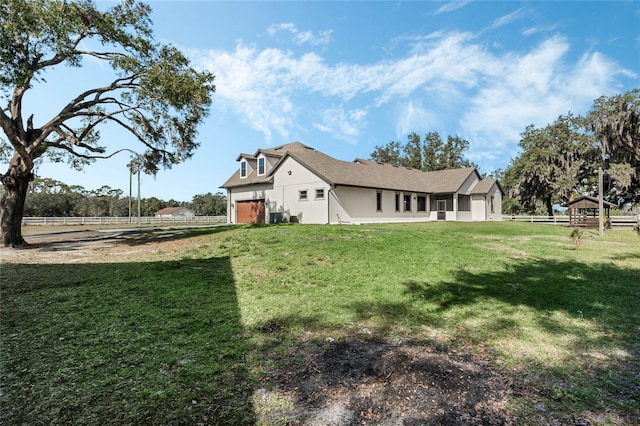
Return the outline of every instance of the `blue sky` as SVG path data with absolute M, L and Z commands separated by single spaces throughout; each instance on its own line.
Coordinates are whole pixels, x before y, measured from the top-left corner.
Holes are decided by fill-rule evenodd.
M 528 124 L 543 127 L 565 113 L 585 114 L 597 97 L 614 95 L 640 86 L 640 1 L 549 2 L 481 1 L 338 2 L 150 1 L 156 41 L 178 45 L 196 65 L 217 75 L 211 113 L 198 132 L 202 145 L 191 160 L 152 177 L 142 175 L 141 196 L 190 202 L 194 195 L 219 191 L 219 186 L 238 168 L 237 155 L 298 140 L 338 159 L 368 158 L 376 146 L 395 140 L 405 143 L 408 133 L 438 131 L 442 137 L 458 135 L 471 143 L 467 156 L 485 172 L 506 168 L 517 154 L 520 135 Z M 24 102 L 41 122 L 82 88 L 110 82 L 108 70 L 88 60 L 80 70 L 65 68 L 47 75 L 47 85 L 36 87 Z M 129 192 L 128 155 L 124 153 L 76 172 L 63 165 L 41 165 L 37 174 L 92 189 L 106 185 Z M 137 148 L 131 137 L 106 128 L 101 132 L 107 146 Z

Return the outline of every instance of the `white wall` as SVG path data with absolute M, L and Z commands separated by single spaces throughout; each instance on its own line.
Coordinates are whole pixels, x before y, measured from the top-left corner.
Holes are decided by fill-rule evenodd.
M 429 221 L 429 212 L 417 212 L 417 196 L 420 194 L 399 192 L 400 196 L 400 211 L 395 210 L 395 197 L 396 191 L 382 190 L 382 210 L 377 212 L 376 195 L 379 190 L 367 188 L 339 186 L 331 190 L 329 217 L 330 223 L 375 223 L 396 222 Z M 403 201 L 402 196 L 409 193 L 411 197 L 411 212 L 403 212 Z M 426 208 L 429 208 L 428 197 L 426 197 Z
M 478 194 L 472 195 L 472 206 L 473 220 L 481 221 L 483 220 L 502 221 L 502 194 L 496 183 L 490 189 L 486 195 L 482 195 Z M 494 209 L 492 213 L 491 209 L 491 197 L 494 196 Z
M 292 158 L 288 156 L 279 167 L 274 175 L 273 191 L 269 198 L 270 202 L 268 206 L 273 211 L 285 213 L 287 217 L 297 216 L 299 223 L 313 223 L 324 224 L 329 222 L 328 215 L 329 185 L 323 180 Z M 307 191 L 307 200 L 301 200 L 299 194 L 302 190 Z M 316 198 L 316 190 L 322 190 L 325 195 L 321 198 Z
M 471 203 L 471 211 L 458 211 L 458 194 L 468 195 L 470 190 L 475 186 L 480 179 L 476 173 L 471 173 L 454 196 L 454 205 L 455 217 L 451 220 L 466 221 L 470 221 L 474 220 L 474 214 L 473 197 Z
M 477 221 L 481 221 L 486 220 L 486 214 L 488 209 L 485 196 L 480 194 L 476 194 L 471 196 L 472 220 Z
M 501 221 L 502 219 L 502 196 L 501 192 L 495 183 L 488 192 L 486 198 L 487 196 L 486 211 L 486 220 Z M 492 195 L 494 198 L 494 210 L 495 211 L 491 212 L 491 200 Z
M 457 214 L 457 220 L 460 221 L 472 221 L 473 219 L 473 212 L 471 211 L 458 211 Z

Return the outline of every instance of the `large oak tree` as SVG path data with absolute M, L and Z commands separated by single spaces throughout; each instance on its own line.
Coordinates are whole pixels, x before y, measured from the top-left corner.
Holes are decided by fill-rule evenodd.
M 0 112 L 0 126 L 4 134 L 0 151 L 5 155 L 8 166 L 5 173 L 0 176 L 4 189 L 0 214 L 0 246 L 18 246 L 24 244 L 21 229 L 26 194 L 37 163 L 45 159 L 68 162 L 72 167 L 81 168 L 97 159 L 110 157 L 124 148 L 108 148 L 100 144 L 100 127 L 104 125 L 119 127 L 133 136 L 134 145 L 123 150 L 138 152 L 135 161 L 151 174 L 190 158 L 199 144 L 196 139 L 198 126 L 207 115 L 215 87 L 211 73 L 195 70 L 185 56 L 175 47 L 154 43 L 148 5 L 129 0 L 111 7 L 98 7 L 90 0 L 69 1 L 51 0 L 1 0 L 0 5 L 0 94 L 3 106 Z M 34 86 L 46 84 L 43 77 L 47 70 L 63 67 L 81 67 L 86 57 L 107 64 L 113 71 L 111 79 L 93 84 L 93 88 L 71 94 L 60 110 L 48 117 L 35 117 L 23 109 L 23 100 Z
M 516 209 L 531 213 L 539 211 L 542 205 L 549 215 L 553 215 L 553 205 L 567 202 L 573 196 L 598 194 L 597 169 L 603 167 L 605 171 L 604 199 L 621 207 L 640 203 L 640 89 L 634 89 L 628 92 L 609 97 L 604 96 L 595 100 L 592 109 L 585 117 L 569 115 L 561 116 L 553 123 L 543 128 L 527 127 L 520 142 L 522 153 L 514 160 L 504 175 L 502 182 L 511 196 L 518 201 L 519 206 L 511 206 Z
M 553 205 L 567 202 L 572 196 L 589 190 L 593 180 L 593 165 L 597 152 L 594 147 L 593 140 L 584 130 L 586 125 L 585 118 L 568 114 L 559 118 L 544 128 L 537 128 L 533 125 L 526 127 L 519 145 L 523 152 L 511 165 L 505 174 L 503 182 L 510 196 L 518 199 L 525 212 L 535 212 L 541 204 L 549 216 L 553 216 Z
M 606 192 L 606 198 L 611 202 L 621 205 L 628 203 L 633 204 L 640 202 L 640 89 L 634 89 L 628 92 L 610 97 L 601 97 L 595 100 L 593 107 L 588 116 L 589 121 L 599 146 L 601 155 L 600 161 L 612 183 Z

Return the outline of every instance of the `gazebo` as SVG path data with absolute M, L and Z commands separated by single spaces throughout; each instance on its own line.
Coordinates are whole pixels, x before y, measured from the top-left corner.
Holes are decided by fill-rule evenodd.
M 569 212 L 569 226 L 574 227 L 599 228 L 599 202 L 598 198 L 590 196 L 582 196 L 564 204 L 564 207 L 567 207 Z M 618 207 L 614 204 L 603 200 L 605 223 L 605 228 L 610 228 L 609 214 L 611 207 Z

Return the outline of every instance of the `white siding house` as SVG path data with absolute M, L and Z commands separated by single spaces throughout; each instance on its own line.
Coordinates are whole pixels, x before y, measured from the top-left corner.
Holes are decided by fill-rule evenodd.
M 409 222 L 439 220 L 470 221 L 501 220 L 502 189 L 495 179 L 482 179 L 475 168 L 455 169 L 427 172 L 360 159 L 350 162 L 335 159 L 298 142 L 273 148 L 260 149 L 254 154 L 241 154 L 237 157 L 240 167 L 221 187 L 227 189 L 228 223 L 271 223 L 283 221 L 296 221 L 304 223 L 356 223 Z
M 182 207 L 167 207 L 156 212 L 155 217 L 171 218 L 172 217 L 193 217 L 194 213 L 190 209 Z

